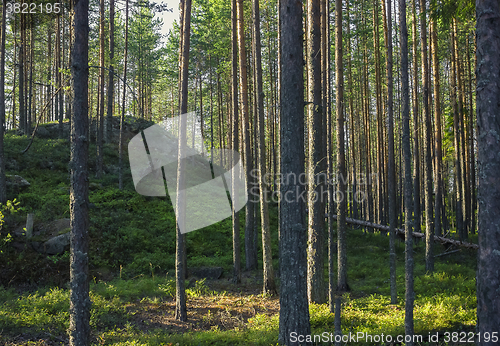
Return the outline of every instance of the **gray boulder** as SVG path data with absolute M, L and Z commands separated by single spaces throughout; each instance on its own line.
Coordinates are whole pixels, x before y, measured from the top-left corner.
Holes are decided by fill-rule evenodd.
M 39 251 L 49 255 L 55 255 L 63 253 L 70 245 L 70 232 L 52 238 L 43 243 L 39 249 Z

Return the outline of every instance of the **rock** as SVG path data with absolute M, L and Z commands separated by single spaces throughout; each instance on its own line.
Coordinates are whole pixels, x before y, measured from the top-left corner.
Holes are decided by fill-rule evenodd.
M 40 138 L 49 138 L 51 137 L 51 133 L 49 132 L 45 126 L 39 126 L 37 129 L 36 136 Z
M 50 255 L 54 255 L 63 253 L 67 248 L 70 244 L 70 234 L 69 232 L 52 238 L 48 240 L 44 243 L 42 245 L 39 249 L 40 250 L 44 253 Z
M 6 175 L 6 184 L 8 187 L 21 188 L 30 186 L 30 183 L 27 181 L 22 177 L 18 175 Z
M 188 269 L 188 272 L 189 276 L 193 276 L 199 278 L 206 278 L 210 280 L 215 280 L 219 279 L 222 275 L 223 271 L 223 267 L 201 267 L 197 268 L 194 268 Z
M 46 224 L 37 225 L 38 230 L 33 234 L 42 236 L 47 240 L 50 238 L 60 235 L 69 231 L 70 227 L 70 218 L 62 218 L 64 219 L 59 219 Z

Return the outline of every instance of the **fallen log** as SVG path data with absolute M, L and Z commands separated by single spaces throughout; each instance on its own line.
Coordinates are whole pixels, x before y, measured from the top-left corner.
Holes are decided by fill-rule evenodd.
M 442 244 L 451 244 L 456 246 L 468 248 L 477 250 L 480 247 L 476 244 L 469 243 L 434 235 L 434 241 L 438 242 Z M 387 232 L 389 231 L 389 226 L 377 224 L 371 222 L 354 219 L 346 218 L 346 222 L 351 224 L 383 230 Z M 413 232 L 412 234 L 414 238 L 425 238 L 425 234 L 418 232 Z M 396 234 L 404 236 L 406 232 L 402 229 L 396 228 Z M 337 221 L 337 216 L 333 214 L 333 219 Z

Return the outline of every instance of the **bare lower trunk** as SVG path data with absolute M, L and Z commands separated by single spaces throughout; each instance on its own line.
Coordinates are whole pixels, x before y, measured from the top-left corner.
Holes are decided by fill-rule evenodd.
M 88 233 L 89 224 L 88 209 L 88 77 L 88 0 L 72 0 L 74 35 L 72 42 L 72 50 L 71 69 L 73 81 L 73 116 L 71 132 L 71 174 L 70 197 L 71 240 L 70 275 L 70 313 L 69 336 L 71 346 L 86 346 L 90 344 L 90 311 L 88 257 L 88 248 L 89 244 Z
M 493 342 L 492 338 L 486 339 L 486 335 L 491 336 L 492 331 L 497 331 L 500 324 L 500 296 L 498 290 L 500 283 L 498 272 L 500 265 L 500 231 L 498 225 L 498 220 L 500 213 L 500 158 L 498 154 L 500 143 L 500 86 L 498 82 L 500 78 L 500 3 L 496 0 L 476 1 L 477 35 L 477 96 L 476 100 L 478 132 L 479 204 L 478 224 L 479 246 L 477 281 L 477 307 L 478 331 L 481 337 L 477 345 L 496 345 L 497 341 Z
M 281 113 L 280 126 L 281 130 L 280 143 L 280 165 L 281 171 L 285 178 L 284 183 L 280 185 L 281 196 L 287 196 L 287 200 L 280 201 L 280 276 L 281 280 L 280 291 L 279 343 L 287 345 L 293 344 L 290 336 L 292 332 L 302 335 L 309 335 L 311 331 L 309 321 L 309 314 L 307 294 L 307 282 L 306 278 L 307 262 L 306 250 L 307 244 L 307 229 L 305 217 L 305 206 L 300 196 L 304 191 L 304 186 L 299 183 L 294 185 L 294 177 L 301 177 L 304 173 L 304 105 L 302 19 L 302 3 L 291 0 L 282 0 L 279 5 L 280 41 L 280 95 Z

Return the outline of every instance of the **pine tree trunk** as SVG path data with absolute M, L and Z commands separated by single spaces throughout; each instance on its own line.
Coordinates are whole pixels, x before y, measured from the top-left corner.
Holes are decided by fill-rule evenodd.
M 258 139 L 257 142 L 258 149 L 259 183 L 260 195 L 260 207 L 262 235 L 263 265 L 263 294 L 276 294 L 276 289 L 272 259 L 271 244 L 271 231 L 269 225 L 268 196 L 268 187 L 265 181 L 266 177 L 266 153 L 265 142 L 264 119 L 264 96 L 262 82 L 261 47 L 260 28 L 260 19 L 259 0 L 253 0 L 253 33 L 254 35 L 253 48 L 255 76 L 255 82 L 257 113 Z
M 253 155 L 251 147 L 251 129 L 249 121 L 248 81 L 247 78 L 247 57 L 245 44 L 244 21 L 243 0 L 237 0 L 238 43 L 239 61 L 239 73 L 241 104 L 241 116 L 243 136 L 244 161 L 245 165 L 245 172 L 247 187 L 247 191 L 251 191 L 253 184 L 253 178 L 251 173 L 253 169 Z M 254 222 L 255 224 L 254 213 L 255 203 L 253 194 L 249 194 L 245 210 L 246 214 L 245 221 L 245 253 L 247 262 L 246 267 L 247 270 L 255 269 L 257 265 L 257 253 L 254 240 Z M 241 272 L 235 273 L 235 282 L 239 283 L 241 280 Z
M 392 15 L 391 4 L 392 0 L 387 0 L 387 10 L 385 4 L 385 0 L 382 0 L 384 23 L 384 36 L 386 49 L 387 91 L 387 104 L 388 136 L 388 191 L 389 197 L 388 201 L 389 213 L 389 252 L 391 304 L 397 304 L 396 273 L 396 260 L 395 239 L 397 222 L 396 199 L 396 187 L 395 164 L 394 131 L 393 102 L 393 56 L 392 37 Z
M 108 95 L 107 104 L 107 111 L 106 142 L 110 143 L 112 135 L 112 121 L 113 111 L 114 89 L 114 26 L 115 4 L 114 0 L 110 0 L 109 19 L 109 57 L 110 63 L 109 68 L 108 83 L 108 87 L 107 91 Z
M 435 211 L 434 234 L 438 236 L 442 235 L 442 230 L 441 215 L 443 207 L 442 205 L 443 195 L 443 185 L 442 176 L 443 172 L 442 163 L 442 141 L 440 95 L 440 78 L 439 71 L 438 48 L 437 35 L 436 20 L 431 12 L 431 27 L 432 55 L 433 70 L 434 92 L 434 107 L 435 129 L 435 133 L 436 137 L 435 142 L 436 171 L 435 178 L 436 189 L 435 202 Z
M 71 346 L 86 346 L 90 344 L 90 312 L 91 302 L 89 296 L 89 285 L 88 256 L 89 238 L 88 233 L 89 227 L 88 204 L 88 88 L 88 33 L 89 29 L 88 22 L 88 11 L 89 5 L 88 0 L 72 0 L 74 34 L 71 51 L 71 69 L 73 81 L 73 108 L 71 135 L 71 177 L 70 198 L 71 238 L 70 277 L 70 309 L 69 340 Z
M 305 192 L 304 186 L 299 183 L 294 183 L 294 179 L 304 175 L 304 101 L 303 62 L 302 3 L 294 0 L 281 0 L 279 5 L 280 59 L 280 98 L 281 102 L 280 119 L 280 166 L 284 179 L 284 183 L 280 185 L 280 192 L 283 198 L 280 203 L 280 243 L 280 274 L 281 282 L 280 289 L 279 344 L 292 345 L 291 333 L 295 332 L 300 335 L 310 335 L 309 313 L 307 293 L 307 232 L 305 206 L 301 197 Z
M 5 58 L 6 52 L 5 48 L 6 32 L 6 14 L 7 0 L 4 0 L 2 7 L 2 19 L 0 37 L 0 108 L 0 203 L 4 204 L 7 200 L 6 193 L 5 168 L 4 141 L 4 129 L 6 116 L 5 107 Z
M 347 178 L 345 158 L 344 127 L 344 123 L 343 72 L 342 25 L 342 0 L 336 0 L 335 4 L 336 20 L 335 60 L 336 72 L 336 116 L 337 138 L 337 190 L 342 198 L 337 203 L 337 238 L 338 260 L 337 291 L 342 292 L 349 290 L 347 279 L 347 228 L 346 221 L 347 191 L 345 182 Z
M 320 0 L 307 0 L 307 57 L 308 79 L 308 93 L 307 98 L 308 122 L 307 126 L 308 136 L 308 250 L 308 298 L 310 302 L 324 303 L 326 299 L 324 272 L 325 259 L 324 252 L 325 235 L 324 234 L 325 220 L 324 216 L 326 191 L 324 177 L 325 159 L 323 151 L 323 128 L 322 123 L 323 114 L 321 86 L 321 50 Z
M 239 150 L 239 133 L 238 104 L 238 41 L 237 37 L 238 33 L 237 16 L 237 0 L 232 0 L 232 115 L 231 119 L 232 121 L 231 134 L 232 150 L 237 151 Z M 241 266 L 240 243 L 240 234 L 239 211 L 232 208 L 232 225 L 233 247 L 233 282 L 237 283 L 241 281 Z M 239 171 L 233 171 L 234 175 L 232 181 L 235 182 L 238 175 L 239 177 Z M 233 196 L 237 196 L 235 183 L 232 186 Z
M 500 3 L 496 0 L 476 1 L 477 35 L 477 86 L 476 102 L 478 133 L 478 151 L 479 185 L 478 189 L 479 201 L 478 227 L 479 245 L 477 280 L 477 307 L 478 331 L 482 337 L 477 345 L 494 345 L 499 343 L 485 339 L 486 333 L 497 331 L 500 324 L 500 297 L 498 291 L 500 284 L 500 278 L 497 271 L 500 266 L 500 230 L 498 226 L 498 220 L 500 213 L 500 158 L 498 154 L 500 145 L 500 86 L 498 82 L 500 78 Z
M 399 18 L 401 51 L 401 75 L 402 89 L 403 111 L 402 115 L 403 119 L 403 130 L 402 145 L 404 161 L 404 193 L 405 215 L 405 284 L 406 288 L 405 301 L 405 331 L 406 337 L 413 337 L 414 329 L 413 315 L 414 297 L 413 256 L 412 217 L 412 184 L 411 161 L 410 126 L 409 127 L 410 110 L 408 72 L 408 36 L 406 20 L 406 0 L 399 0 Z M 413 346 L 413 341 L 406 342 L 406 346 Z
M 420 29 L 422 68 L 423 102 L 424 132 L 425 159 L 424 172 L 424 180 L 425 184 L 424 189 L 425 200 L 426 248 L 425 254 L 426 264 L 426 271 L 430 273 L 434 271 L 433 242 L 433 235 L 434 231 L 433 224 L 433 193 L 432 182 L 433 182 L 431 150 L 432 132 L 431 124 L 429 87 L 430 81 L 428 64 L 427 43 L 426 7 L 426 0 L 420 0 Z
M 456 201 L 456 220 L 457 230 L 460 240 L 465 240 L 465 230 L 463 222 L 462 196 L 462 176 L 461 153 L 461 139 L 459 123 L 459 109 L 457 99 L 457 78 L 456 74 L 457 68 L 457 59 L 454 48 L 456 37 L 455 38 L 453 27 L 451 33 L 452 54 L 451 59 L 451 72 L 450 76 L 451 80 L 450 84 L 451 90 L 451 104 L 453 113 L 454 133 L 454 164 Z
M 99 104 L 97 118 L 97 134 L 96 138 L 97 154 L 96 175 L 97 179 L 102 177 L 103 169 L 103 153 L 104 131 L 104 98 L 105 70 L 103 69 L 105 62 L 105 41 L 104 37 L 105 33 L 105 19 L 104 0 L 100 0 L 100 14 L 99 37 L 100 41 L 99 50 Z
M 414 144 L 413 148 L 414 186 L 413 190 L 414 206 L 414 217 L 415 221 L 414 226 L 415 227 L 414 232 L 421 232 L 421 200 L 420 196 L 421 179 L 420 166 L 421 168 L 420 157 L 420 146 L 419 141 L 420 135 L 419 126 L 420 122 L 419 103 L 419 97 L 420 93 L 419 88 L 418 47 L 417 16 L 416 4 L 417 0 L 412 0 L 412 20 L 413 42 L 413 77 L 414 81 L 413 90 L 413 134 Z
M 128 35 L 129 13 L 129 0 L 126 0 L 125 11 L 125 40 L 124 44 L 125 46 L 124 51 L 123 84 L 123 92 L 121 110 L 120 124 L 119 145 L 119 190 L 123 189 L 123 144 L 124 140 L 123 135 L 124 120 L 125 114 L 125 107 L 127 83 L 127 74 L 128 52 Z
M 185 284 L 186 272 L 186 257 L 185 236 L 181 231 L 179 225 L 185 223 L 185 209 L 186 204 L 185 191 L 185 160 L 182 159 L 187 143 L 187 128 L 186 117 L 182 116 L 178 134 L 179 141 L 177 179 L 177 191 L 176 196 L 177 200 L 176 207 L 177 222 L 176 233 L 176 298 L 175 319 L 182 321 L 187 321 L 187 314 Z M 180 115 L 186 115 L 188 106 L 188 88 L 190 41 L 191 9 L 191 0 L 184 0 L 183 20 L 182 24 L 183 28 L 183 34 L 181 50 L 180 73 L 180 93 L 179 108 Z

